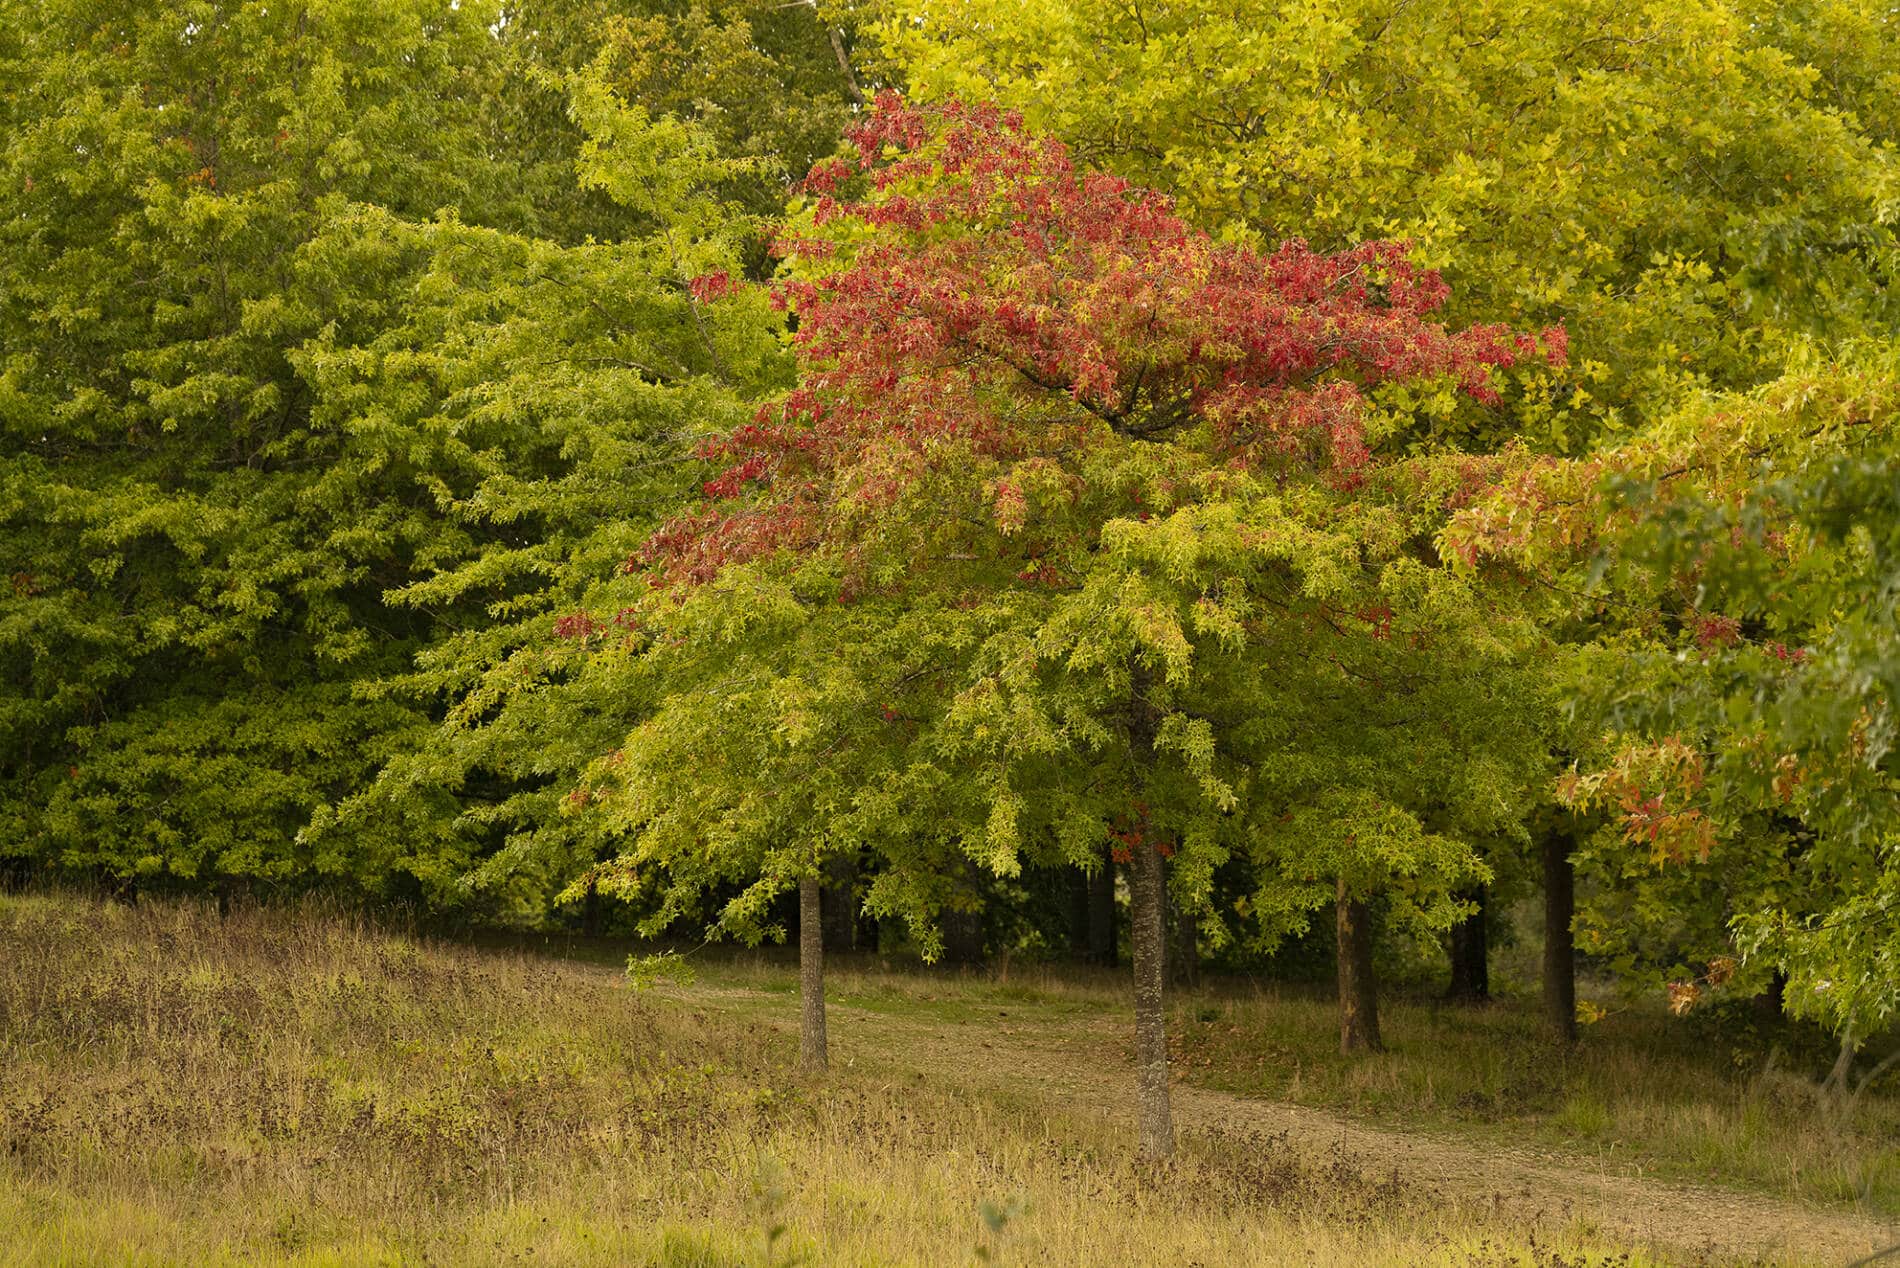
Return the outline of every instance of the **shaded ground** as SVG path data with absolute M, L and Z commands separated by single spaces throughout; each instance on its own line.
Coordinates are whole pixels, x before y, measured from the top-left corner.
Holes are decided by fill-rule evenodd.
M 1900 1226 L 1856 1213 L 1814 1208 L 1778 1198 L 1662 1180 L 1581 1155 L 1507 1147 L 1368 1124 L 1325 1110 L 1176 1084 L 1174 1110 L 1179 1130 L 1296 1151 L 1309 1157 L 1336 1156 L 1366 1174 L 1383 1177 L 1449 1208 L 1502 1215 L 1538 1229 L 1584 1231 L 1651 1248 L 1683 1261 L 1846 1264 L 1900 1240 Z M 899 1081 L 946 1081 L 1007 1102 L 1057 1101 L 1133 1125 L 1135 1085 L 1128 1053 L 1130 1024 L 1125 1017 L 1093 1010 L 1052 1010 L 1035 1005 L 981 1010 L 954 1009 L 939 1018 L 833 1002 L 829 1010 L 833 1064 Z M 678 992 L 699 1005 L 750 1013 L 779 1031 L 795 1035 L 796 1000 L 782 993 L 702 984 Z

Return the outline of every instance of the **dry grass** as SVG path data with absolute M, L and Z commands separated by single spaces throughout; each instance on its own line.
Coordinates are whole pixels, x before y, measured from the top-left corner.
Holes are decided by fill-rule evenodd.
M 1424 1203 L 1337 1160 L 1295 1158 L 1260 1141 L 1198 1142 L 1166 1169 L 1133 1166 L 1121 1133 L 1049 1105 L 1036 1110 L 862 1072 L 804 1084 L 791 1077 L 789 1036 L 679 997 L 636 996 L 598 967 L 412 940 L 336 914 L 246 911 L 223 922 L 207 907 L 163 903 L 130 910 L 67 897 L 0 898 L 0 1223 L 2 1263 L 182 1263 L 937 1264 L 978 1262 L 1102 1263 L 1532 1264 L 1639 1263 L 1576 1232 L 1539 1247 L 1512 1230 Z M 1087 986 L 1051 1007 L 1096 1008 Z
M 1755 1046 L 1726 1036 L 1714 1023 L 1640 1010 L 1624 1011 L 1589 1028 L 1577 1048 L 1565 1050 L 1542 1040 L 1531 1000 L 1472 1009 L 1400 1000 L 1382 1009 L 1389 1052 L 1346 1064 L 1334 1052 L 1335 1019 L 1330 1001 L 1260 994 L 1247 999 L 1206 1002 L 1179 1010 L 1176 1031 L 1183 1056 L 1197 1080 L 1220 1088 L 1342 1109 L 1379 1121 L 1424 1125 L 1579 1153 L 1665 1176 L 1751 1189 L 1823 1204 L 1855 1206 L 1889 1217 L 1900 1215 L 1900 1102 L 1889 1079 L 1884 1093 L 1871 1088 L 1852 1117 L 1843 1121 L 1820 1095 L 1818 1079 L 1788 1068 L 1765 1070 Z
M 1659 1008 L 1625 1007 L 1587 1030 L 1576 1049 L 1562 1050 L 1541 1038 L 1536 1001 L 1525 996 L 1475 1008 L 1404 997 L 1381 1001 L 1386 1053 L 1343 1061 L 1338 1054 L 1335 1001 L 1321 993 L 1267 983 L 1217 982 L 1200 991 L 1175 993 L 1169 1032 L 1178 1074 L 1200 1086 L 1345 1111 L 1375 1122 L 1580 1155 L 1638 1172 L 1900 1217 L 1900 1070 L 1891 1071 L 1843 1123 L 1819 1094 L 1828 1054 L 1817 1048 L 1802 1059 L 1783 1054 L 1765 1070 L 1759 1041 L 1707 1017 L 1673 1018 Z M 863 958 L 828 973 L 828 998 L 872 1011 L 947 1019 L 992 1014 L 999 1005 L 1048 1020 L 1109 1014 L 1127 1008 L 1126 974 L 1061 966 L 1018 966 L 1000 980 L 994 973 L 942 971 L 922 975 Z M 797 987 L 793 968 L 780 956 L 752 953 L 711 960 L 702 975 L 706 982 L 790 993 Z

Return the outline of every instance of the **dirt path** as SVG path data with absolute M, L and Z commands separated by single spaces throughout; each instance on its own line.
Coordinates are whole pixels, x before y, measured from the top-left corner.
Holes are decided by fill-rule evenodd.
M 1590 1158 L 1392 1129 L 1319 1109 L 1176 1084 L 1173 1106 L 1178 1129 L 1185 1134 L 1253 1140 L 1274 1136 L 1315 1161 L 1341 1155 L 1371 1179 L 1395 1178 L 1419 1200 L 1458 1209 L 1488 1212 L 1554 1232 L 1583 1226 L 1610 1240 L 1643 1245 L 1679 1262 L 1844 1265 L 1900 1240 L 1900 1227 L 1851 1212 L 1813 1208 L 1774 1197 L 1642 1177 Z M 953 1071 L 944 1081 L 980 1086 L 1028 1088 L 1074 1109 L 1131 1122 L 1136 1084 L 1126 1056 L 1128 1023 L 1111 1015 L 1052 1020 L 1030 1011 L 1001 1009 L 979 1019 L 940 1020 L 834 1004 L 830 1007 L 833 1067 L 901 1073 Z M 792 1004 L 782 995 L 719 990 L 749 1012 L 766 1008 L 788 1029 Z M 705 988 L 695 988 L 694 1000 L 708 1003 Z

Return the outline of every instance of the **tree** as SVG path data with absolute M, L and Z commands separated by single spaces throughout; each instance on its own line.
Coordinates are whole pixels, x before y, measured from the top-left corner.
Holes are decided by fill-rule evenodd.
M 707 130 L 614 93 L 626 81 L 669 102 L 689 92 L 682 58 L 630 75 L 637 39 L 590 66 L 594 17 L 586 3 L 536 5 L 532 26 L 496 3 L 105 4 L 0 5 L 6 311 L 0 315 L 0 519 L 15 549 L 0 600 L 0 851 L 43 868 L 165 886 L 324 885 L 538 920 L 574 853 L 601 847 L 566 834 L 558 797 L 599 747 L 587 727 L 625 729 L 638 703 L 585 693 L 584 659 L 546 653 L 549 630 L 647 530 L 629 497 L 656 515 L 686 488 L 693 432 L 735 421 L 740 397 L 779 386 L 776 321 L 761 299 L 707 308 L 686 282 L 756 256 L 757 224 L 732 202 L 786 186 L 765 155 L 720 156 Z M 716 43 L 750 68 L 701 94 L 707 116 L 728 90 L 754 111 L 765 74 L 739 23 L 682 20 L 667 38 Z M 784 126 L 747 139 L 813 147 L 845 101 L 808 84 Z M 555 743 L 529 738 L 558 700 L 572 707 Z M 375 817 L 360 796 L 383 771 Z
M 1165 883 L 1202 918 L 1210 870 L 1235 850 L 1256 851 L 1266 873 L 1256 906 L 1284 928 L 1335 896 L 1387 885 L 1409 920 L 1440 929 L 1459 912 L 1449 889 L 1481 874 L 1464 845 L 1426 829 L 1408 808 L 1422 780 L 1450 777 L 1474 818 L 1510 820 L 1526 782 L 1518 728 L 1473 679 L 1513 662 L 1510 614 L 1435 562 L 1430 539 L 1462 477 L 1452 458 L 1403 460 L 1378 453 L 1364 394 L 1382 384 L 1491 398 L 1491 368 L 1562 350 L 1558 331 L 1540 341 L 1490 326 L 1453 334 L 1429 319 L 1445 288 L 1388 243 L 1322 256 L 1294 240 L 1269 257 L 1191 230 L 1162 198 L 1072 165 L 1065 148 L 989 107 L 913 108 L 888 95 L 852 134 L 857 156 L 814 171 L 809 223 L 783 243 L 794 270 L 778 292 L 798 318 L 799 387 L 706 451 L 724 464 L 701 505 L 654 534 L 640 558 L 658 584 L 642 629 L 751 692 L 688 690 L 634 734 L 612 765 L 637 836 L 628 862 L 761 876 L 769 888 L 810 873 L 829 835 L 876 844 L 921 893 L 962 855 L 1003 876 L 1032 859 L 1091 866 L 1105 843 L 1130 865 L 1142 1154 L 1170 1151 L 1162 971 Z M 669 763 L 715 708 L 750 740 L 739 759 Z M 822 671 L 824 710 L 774 700 Z M 726 827 L 741 808 L 772 825 L 728 839 Z
M 1441 269 L 1452 288 L 1447 319 L 1564 323 L 1574 343 L 1571 370 L 1527 387 L 1504 416 L 1471 410 L 1432 424 L 1451 440 L 1483 450 L 1514 434 L 1538 447 L 1574 451 L 1697 385 L 1741 387 L 1773 377 L 1792 336 L 1879 334 L 1895 321 L 1892 114 L 1879 94 L 1900 63 L 1891 7 L 1873 0 L 1788 5 L 1724 0 L 1635 8 L 1608 0 L 1440 5 L 1360 0 L 1319 10 L 1278 0 L 1165 4 L 904 0 L 877 29 L 883 51 L 920 101 L 960 94 L 1016 108 L 1092 161 L 1177 197 L 1189 217 L 1216 234 L 1270 242 L 1295 227 L 1324 251 L 1380 236 L 1408 239 L 1415 264 Z
M 0 317 L 1 511 L 13 549 L 13 584 L 0 594 L 6 849 L 50 866 L 151 880 L 303 879 L 322 866 L 291 840 L 313 807 L 361 781 L 421 717 L 398 703 L 357 699 L 351 683 L 401 668 L 419 633 L 409 621 L 381 626 L 375 597 L 418 534 L 408 490 L 347 460 L 348 439 L 311 422 L 311 394 L 293 350 L 326 329 L 346 338 L 374 327 L 389 310 L 387 259 L 355 259 L 356 273 L 323 273 L 303 251 L 328 216 L 356 201 L 423 218 L 445 199 L 485 213 L 480 193 L 501 184 L 462 103 L 457 67 L 482 58 L 492 43 L 476 5 L 317 3 L 296 6 L 116 5 L 63 0 L 4 8 L 5 134 L 0 210 L 9 301 Z
M 1323 251 L 1379 236 L 1406 239 L 1413 264 L 1439 269 L 1451 286 L 1446 321 L 1563 322 L 1574 353 L 1564 369 L 1519 369 L 1498 407 L 1396 401 L 1418 434 L 1478 453 L 1516 442 L 1544 452 L 1584 453 L 1604 436 L 1613 442 L 1702 388 L 1739 389 L 1770 379 L 1803 337 L 1886 336 L 1898 322 L 1892 113 L 1880 91 L 1900 70 L 1894 11 L 1876 0 L 1782 4 L 1721 0 L 1633 8 L 1608 1 L 1436 5 L 1364 0 L 1318 8 L 1269 0 L 1235 4 L 898 0 L 876 30 L 893 75 L 922 100 L 978 95 L 1017 109 L 1097 164 L 1176 197 L 1186 216 L 1222 238 L 1270 243 L 1295 227 Z M 1573 646 L 1596 636 L 1590 621 L 1555 626 Z M 1494 853 L 1508 873 L 1540 871 L 1537 859 Z M 1569 878 L 1570 863 L 1554 859 L 1553 879 Z
M 1584 865 L 1616 879 L 1579 918 L 1591 948 L 1671 981 L 1671 1000 L 1686 1009 L 1711 985 L 1761 990 L 1785 975 L 1784 1006 L 1855 1040 L 1889 1025 L 1900 1005 L 1895 983 L 1900 807 L 1893 763 L 1900 514 L 1892 472 L 1900 455 L 1900 362 L 1891 343 L 1847 348 L 1836 361 L 1813 354 L 1755 393 L 1706 397 L 1658 421 L 1636 440 L 1587 460 L 1526 462 L 1503 473 L 1499 489 L 1464 512 L 1450 534 L 1454 551 L 1477 567 L 1522 568 L 1559 600 L 1592 608 L 1611 633 L 1579 658 L 1571 691 L 1580 714 L 1602 730 L 1562 788 L 1571 805 L 1605 812 L 1612 822 L 1582 851 Z

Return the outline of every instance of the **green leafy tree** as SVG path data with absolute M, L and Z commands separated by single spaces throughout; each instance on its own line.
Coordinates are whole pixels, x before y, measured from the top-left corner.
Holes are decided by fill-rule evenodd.
M 1282 3 L 939 3 L 897 0 L 877 30 L 896 74 L 921 97 L 981 96 L 1015 107 L 1098 163 L 1178 197 L 1185 212 L 1217 235 L 1268 242 L 1295 228 L 1326 250 L 1381 236 L 1406 240 L 1414 263 L 1440 269 L 1452 287 L 1448 321 L 1562 322 L 1574 348 L 1566 367 L 1516 373 L 1496 406 L 1390 391 L 1383 400 L 1417 435 L 1481 453 L 1514 442 L 1571 454 L 1633 432 L 1702 389 L 1742 388 L 1774 377 L 1804 337 L 1887 336 L 1894 329 L 1900 184 L 1889 95 L 1900 71 L 1894 12 L 1873 0 L 1784 5 L 1727 0 L 1633 7 L 1609 3 L 1412 5 L 1401 0 L 1362 0 L 1323 9 Z M 1534 819 L 1552 903 L 1549 994 L 1568 1033 L 1568 816 L 1545 812 Z M 1589 642 L 1599 631 L 1589 620 L 1554 625 L 1569 646 Z M 1550 717 L 1553 744 L 1570 753 L 1560 717 Z M 1497 856 L 1508 872 L 1525 870 L 1512 850 Z
M 1490 326 L 1454 334 L 1429 319 L 1444 286 L 1383 243 L 1323 256 L 1294 241 L 1269 258 L 1189 230 L 1159 197 L 1072 167 L 1063 147 L 988 109 L 913 110 L 888 97 L 853 135 L 859 159 L 815 171 L 812 226 L 785 243 L 797 264 L 779 294 L 798 314 L 799 387 L 707 451 L 727 465 L 706 487 L 707 502 L 656 532 L 641 555 L 662 585 L 642 612 L 640 637 L 704 666 L 601 766 L 598 788 L 631 833 L 623 865 L 693 885 L 708 875 L 761 878 L 729 911 L 755 912 L 764 893 L 815 877 L 831 842 L 886 851 L 895 872 L 925 877 L 959 854 L 1002 876 L 1038 859 L 1091 867 L 1111 842 L 1130 863 L 1143 1153 L 1171 1150 L 1162 1005 L 1163 884 L 1198 908 L 1212 868 L 1236 851 L 1255 851 L 1264 866 L 1257 909 L 1287 929 L 1314 907 L 1382 891 L 1425 927 L 1441 928 L 1458 914 L 1450 889 L 1482 872 L 1461 841 L 1423 826 L 1417 790 L 1449 780 L 1470 815 L 1510 822 L 1528 777 L 1510 706 L 1476 685 L 1494 669 L 1500 696 L 1519 648 L 1509 612 L 1436 563 L 1430 540 L 1461 477 L 1452 460 L 1383 460 L 1361 407 L 1365 385 L 1398 380 L 1491 396 L 1491 368 L 1540 351 L 1537 340 Z M 868 194 L 840 201 L 825 191 L 846 178 L 870 180 Z
M 1585 460 L 1525 464 L 1461 517 L 1451 536 L 1462 558 L 1524 570 L 1566 606 L 1593 607 L 1606 635 L 1577 658 L 1572 695 L 1581 718 L 1601 732 L 1563 787 L 1572 805 L 1604 811 L 1612 822 L 1584 851 L 1585 864 L 1608 880 L 1581 915 L 1587 946 L 1671 982 L 1678 1007 L 1690 1007 L 1707 986 L 1761 988 L 1773 973 L 1786 974 L 1785 1006 L 1854 1040 L 1887 1028 L 1900 1008 L 1895 912 L 1900 910 L 1900 791 L 1894 766 L 1900 506 L 1895 505 L 1900 359 L 1891 343 L 1852 348 L 1840 362 L 1815 357 L 1750 395 L 1706 397 L 1659 421 L 1634 442 Z
M 425 657 L 421 686 L 485 683 L 509 638 L 493 628 L 541 612 L 535 597 L 563 567 L 585 568 L 634 489 L 661 502 L 676 495 L 669 466 L 696 427 L 715 426 L 777 353 L 765 308 L 735 304 L 708 318 L 690 279 L 741 267 L 753 227 L 707 187 L 737 187 L 763 164 L 717 159 L 704 129 L 615 98 L 604 77 L 561 73 L 493 4 L 377 3 L 105 5 L 65 0 L 3 9 L 5 310 L 0 316 L 0 515 L 10 547 L 9 583 L 0 596 L 3 851 L 36 865 L 164 884 L 319 882 L 446 901 L 507 832 L 302 833 L 319 808 L 347 800 L 436 731 L 445 698 L 383 689 Z M 454 818 L 445 798 L 467 794 L 472 815 L 520 790 L 487 774 L 457 793 L 435 782 L 402 813 Z

